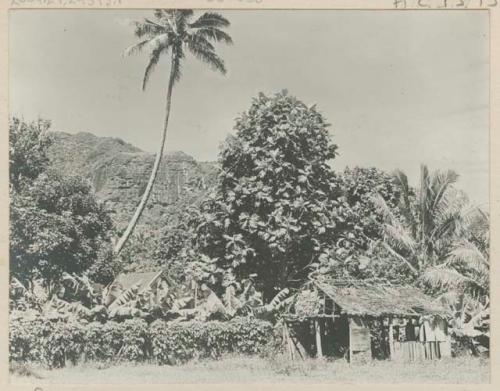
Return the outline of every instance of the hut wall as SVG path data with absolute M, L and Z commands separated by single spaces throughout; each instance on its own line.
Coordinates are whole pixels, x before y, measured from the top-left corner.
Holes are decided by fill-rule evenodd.
M 361 317 L 354 316 L 349 318 L 349 358 L 351 363 L 370 361 L 372 358 L 370 329 L 366 323 Z

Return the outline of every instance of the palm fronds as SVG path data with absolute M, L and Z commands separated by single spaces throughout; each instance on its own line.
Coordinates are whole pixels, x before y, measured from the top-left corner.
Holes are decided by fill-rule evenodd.
M 489 276 L 489 268 L 490 264 L 487 256 L 480 251 L 477 246 L 468 241 L 463 240 L 457 243 L 456 247 L 450 252 L 448 259 L 448 264 L 459 264 L 463 265 L 469 269 L 475 270 L 478 273 L 484 276 Z
M 207 28 L 205 27 L 219 28 L 230 27 L 230 22 L 220 14 L 213 12 L 206 12 L 200 16 L 197 20 L 189 25 L 189 27 L 194 28 Z
M 142 82 L 142 88 L 145 88 L 152 72 L 158 63 L 161 56 L 171 49 L 172 56 L 171 65 L 171 73 L 173 80 L 179 81 L 181 73 L 181 61 L 184 57 L 184 48 L 188 49 L 192 54 L 215 70 L 225 74 L 226 70 L 224 62 L 215 52 L 215 48 L 210 42 L 221 42 L 232 45 L 232 38 L 223 29 L 230 25 L 229 21 L 220 14 L 213 12 L 207 12 L 203 14 L 193 23 L 188 23 L 194 12 L 189 9 L 156 9 L 154 13 L 156 21 L 145 18 L 142 22 L 135 22 L 135 35 L 142 40 L 124 50 L 124 55 L 130 55 L 138 53 L 146 48 L 150 49 L 149 58 Z
M 145 69 L 145 70 L 142 82 L 142 89 L 145 90 L 146 86 L 151 74 L 155 68 L 158 63 L 160 59 L 161 53 L 168 49 L 166 45 L 161 45 L 163 46 L 159 46 L 153 50 L 152 51 L 149 58 L 149 61 Z
M 223 74 L 226 74 L 227 70 L 226 70 L 224 62 L 215 52 L 211 50 L 207 50 L 204 48 L 195 44 L 194 45 L 191 40 L 189 48 L 192 54 L 200 60 L 210 66 L 214 70 L 218 71 Z
M 233 41 L 229 34 L 223 31 L 216 28 L 209 27 L 206 27 L 198 29 L 195 35 L 206 39 L 215 42 L 223 42 L 229 45 L 233 43 Z
M 472 281 L 471 279 L 463 275 L 457 271 L 453 268 L 441 265 L 439 266 L 432 266 L 425 269 L 420 276 L 421 280 L 430 286 L 438 288 L 455 288 L 462 285 Z

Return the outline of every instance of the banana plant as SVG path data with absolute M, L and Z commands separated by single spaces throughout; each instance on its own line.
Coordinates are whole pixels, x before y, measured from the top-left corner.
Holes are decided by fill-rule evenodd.
M 451 334 L 457 338 L 467 342 L 473 353 L 477 354 L 485 352 L 489 350 L 490 326 L 490 306 L 489 299 L 486 295 L 480 297 L 465 293 L 458 294 L 450 292 L 440 297 L 441 302 L 449 307 L 452 317 L 449 322 Z

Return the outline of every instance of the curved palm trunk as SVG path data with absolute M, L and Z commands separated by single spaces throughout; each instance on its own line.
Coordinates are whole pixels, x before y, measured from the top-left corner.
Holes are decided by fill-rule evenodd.
M 174 58 L 172 58 L 171 68 L 167 93 L 166 106 L 166 112 L 163 131 L 159 149 L 157 153 L 147 186 L 140 202 L 136 210 L 125 231 L 114 248 L 114 254 L 118 255 L 129 238 L 135 227 L 146 205 L 149 198 L 156 178 L 158 173 L 164 150 L 166 140 L 171 103 L 171 96 L 175 77 Z

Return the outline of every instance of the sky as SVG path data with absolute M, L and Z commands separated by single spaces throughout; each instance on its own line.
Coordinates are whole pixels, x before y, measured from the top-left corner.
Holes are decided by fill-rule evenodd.
M 229 73 L 225 76 L 215 73 L 192 57 L 185 60 L 182 81 L 175 86 L 167 145 L 167 150 L 181 150 L 202 161 L 217 160 L 220 145 L 228 134 L 233 133 L 234 120 L 250 106 L 252 98 L 260 92 L 271 94 L 284 89 L 309 105 L 315 103 L 330 124 L 333 141 L 339 146 L 339 155 L 332 164 L 337 171 L 347 166 L 374 166 L 390 172 L 397 168 L 406 171 L 412 183 L 417 184 L 420 164 L 427 164 L 430 169 L 453 169 L 460 174 L 458 186 L 467 192 L 473 202 L 485 206 L 489 198 L 489 21 L 487 11 L 458 11 L 238 10 L 220 12 L 232 22 L 228 31 L 235 43 L 231 46 L 217 46 L 218 53 L 224 58 Z M 52 130 L 71 132 L 90 132 L 100 136 L 119 137 L 146 151 L 156 152 L 162 128 L 169 67 L 168 59 L 164 59 L 155 70 L 145 92 L 140 88 L 148 54 L 123 58 L 122 52 L 135 41 L 132 22 L 153 14 L 147 10 L 11 10 L 9 21 L 9 106 L 10 114 L 29 120 L 40 117 L 52 120 Z

